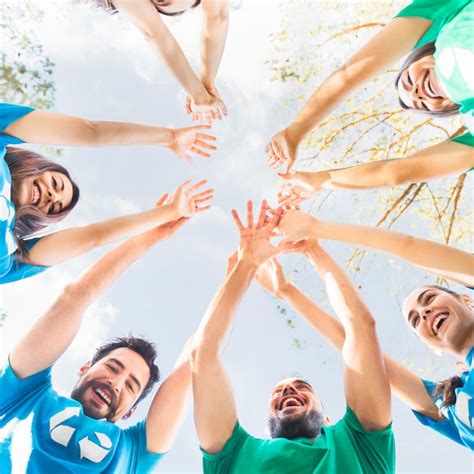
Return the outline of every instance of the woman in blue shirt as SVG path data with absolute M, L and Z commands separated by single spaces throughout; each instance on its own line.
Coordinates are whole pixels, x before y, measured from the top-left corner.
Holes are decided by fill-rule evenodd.
M 76 117 L 62 115 L 13 104 L 0 103 L 0 283 L 6 283 L 29 277 L 43 271 L 48 267 L 84 253 L 96 247 L 151 228 L 164 223 L 187 217 L 195 212 L 209 208 L 204 204 L 212 198 L 212 190 L 198 191 L 205 181 L 192 185 L 188 181 L 179 187 L 174 195 L 166 200 L 162 199 L 157 207 L 144 212 L 108 220 L 83 227 L 71 228 L 50 234 L 39 239 L 30 236 L 63 219 L 75 206 L 79 198 L 79 189 L 65 168 L 32 151 L 16 146 L 25 142 L 60 145 L 95 146 L 137 144 L 161 145 L 168 148 L 180 158 L 191 161 L 190 151 L 206 158 L 216 147 L 209 142 L 216 138 L 200 132 L 209 126 L 198 126 L 181 129 L 170 129 L 129 123 L 111 122 L 95 122 Z
M 472 151 L 474 143 L 472 116 L 474 108 L 474 79 L 470 65 L 474 59 L 474 37 L 471 32 L 474 27 L 474 6 L 472 0 L 415 0 L 406 7 L 360 50 L 322 83 L 288 127 L 277 133 L 266 147 L 268 163 L 273 169 L 285 163 L 287 170 L 279 176 L 285 181 L 280 203 L 291 205 L 308 198 L 321 189 L 341 189 L 345 190 L 366 189 L 432 180 L 454 173 L 462 173 L 474 166 Z M 288 173 L 296 160 L 299 145 L 306 135 L 319 123 L 350 93 L 400 59 L 414 48 L 395 81 L 402 107 L 422 113 L 437 116 L 462 113 L 468 133 L 420 151 L 405 158 L 376 161 L 351 167 L 310 172 Z

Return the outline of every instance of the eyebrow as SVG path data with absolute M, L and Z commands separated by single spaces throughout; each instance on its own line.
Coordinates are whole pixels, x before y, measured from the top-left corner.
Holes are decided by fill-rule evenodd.
M 122 362 L 115 358 L 110 358 L 108 360 L 113 362 L 119 366 L 122 370 L 125 369 L 125 365 Z M 132 374 L 130 374 L 130 377 L 138 387 L 139 390 L 141 390 L 141 385 L 137 378 Z

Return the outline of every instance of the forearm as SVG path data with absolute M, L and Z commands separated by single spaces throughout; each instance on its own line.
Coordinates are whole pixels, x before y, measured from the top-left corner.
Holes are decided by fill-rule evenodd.
M 457 281 L 468 286 L 474 286 L 474 256 L 467 252 L 442 244 L 396 232 L 373 227 L 323 221 L 318 221 L 317 232 L 313 233 L 314 237 L 324 239 L 335 240 L 383 251 L 400 258 L 408 262 L 433 272 Z
M 214 82 L 223 54 L 227 36 L 229 23 L 228 6 L 226 1 L 225 6 L 221 7 L 217 11 L 204 14 L 204 20 L 201 38 L 201 60 L 200 77 L 201 81 L 204 86 L 212 86 Z
M 197 101 L 207 96 L 207 92 L 196 74 L 190 65 L 186 57 L 172 34 L 168 31 L 165 37 L 155 36 L 147 37 L 147 40 L 184 90 Z
M 406 158 L 385 160 L 367 163 L 351 167 L 317 172 L 312 175 L 312 184 L 317 189 L 344 189 L 348 190 L 359 189 L 371 189 L 380 187 L 402 185 L 402 184 L 434 180 L 455 173 L 461 173 L 474 166 L 474 156 L 471 148 L 465 145 L 448 141 L 422 150 Z
M 236 310 L 243 296 L 247 290 L 255 274 L 257 269 L 255 265 L 244 261 L 238 261 L 235 267 L 226 279 L 211 302 L 196 332 L 194 340 L 194 348 L 193 353 L 197 356 L 192 358 L 199 363 L 203 361 L 203 356 L 207 355 L 213 358 L 218 358 L 222 352 L 233 324 Z
M 345 337 L 344 329 L 341 323 L 322 310 L 305 294 L 293 285 L 289 285 L 281 297 L 290 304 L 298 314 L 299 313 L 328 343 L 341 352 Z
M 127 216 L 123 216 L 81 227 L 66 229 L 43 237 L 30 251 L 27 260 L 29 264 L 51 266 L 83 254 L 95 248 L 121 239 L 125 237 L 147 231 L 162 224 L 173 221 L 179 217 L 174 207 L 170 205 L 163 205 L 157 208 Z
M 330 303 L 339 318 L 345 329 L 349 328 L 353 329 L 353 325 L 366 325 L 371 326 L 375 323 L 368 309 L 353 286 L 350 280 L 345 273 L 329 255 L 316 244 L 308 249 L 305 253 L 324 282 Z

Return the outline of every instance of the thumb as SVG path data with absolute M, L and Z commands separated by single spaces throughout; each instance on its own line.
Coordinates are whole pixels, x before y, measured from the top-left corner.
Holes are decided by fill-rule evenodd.
M 293 179 L 295 176 L 295 174 L 286 172 L 287 173 L 277 173 L 280 178 L 287 181 Z
M 295 160 L 289 159 L 288 161 L 288 165 L 286 171 L 286 173 L 290 173 L 291 170 L 295 162 Z

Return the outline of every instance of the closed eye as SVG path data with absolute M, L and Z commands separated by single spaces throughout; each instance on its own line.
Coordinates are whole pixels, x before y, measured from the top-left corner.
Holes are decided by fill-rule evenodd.
M 410 321 L 413 328 L 416 328 L 418 326 L 420 319 L 420 317 L 418 316 L 414 316 Z

